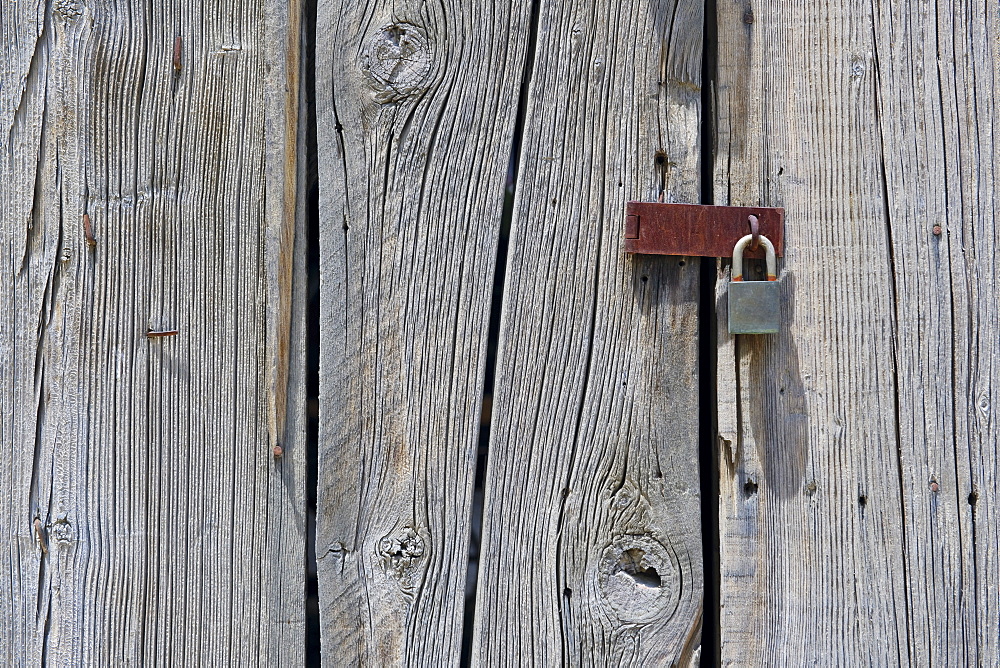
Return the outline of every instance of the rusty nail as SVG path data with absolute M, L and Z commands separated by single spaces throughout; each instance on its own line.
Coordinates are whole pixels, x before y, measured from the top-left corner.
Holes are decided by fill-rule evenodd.
M 83 216 L 83 223 L 85 239 L 88 245 L 92 247 L 96 245 L 96 240 L 94 236 L 90 218 L 88 214 L 84 213 Z
M 273 447 L 273 454 L 275 458 L 280 458 L 283 454 L 283 449 L 281 446 L 277 445 Z
M 932 233 L 936 236 L 939 236 L 942 232 L 942 227 L 939 225 L 934 225 L 932 229 Z
M 48 551 L 41 522 L 39 518 L 34 518 L 34 528 L 37 540 L 41 549 L 44 554 L 48 554 Z
M 752 237 L 750 248 L 752 250 L 757 250 L 759 245 L 759 220 L 757 216 L 752 214 L 748 216 L 748 223 L 751 231 Z
M 180 330 L 166 330 L 158 331 L 148 330 L 146 334 L 147 338 L 152 338 L 173 336 L 178 334 Z
M 173 53 L 173 66 L 176 71 L 180 71 L 182 66 L 181 65 L 182 39 L 178 34 L 175 38 Z

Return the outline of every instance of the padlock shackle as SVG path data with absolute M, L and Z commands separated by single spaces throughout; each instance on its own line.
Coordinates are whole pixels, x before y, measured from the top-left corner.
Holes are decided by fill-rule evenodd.
M 743 252 L 746 246 L 753 240 L 753 234 L 748 234 L 740 239 L 736 244 L 733 251 L 731 281 L 743 281 Z M 777 281 L 776 257 L 773 245 L 764 235 L 758 235 L 759 243 L 765 247 L 766 254 L 767 281 Z

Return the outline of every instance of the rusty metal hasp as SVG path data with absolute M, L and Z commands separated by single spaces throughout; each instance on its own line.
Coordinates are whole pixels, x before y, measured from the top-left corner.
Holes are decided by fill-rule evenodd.
M 772 242 L 776 256 L 783 255 L 783 226 L 784 208 L 742 207 L 632 201 L 627 204 L 625 230 L 625 253 L 632 253 L 714 257 L 728 257 L 732 255 L 734 241 L 749 233 L 748 221 L 751 216 L 757 216 L 760 235 L 766 236 Z M 747 248 L 744 254 L 748 257 L 764 257 L 763 248 L 753 249 Z

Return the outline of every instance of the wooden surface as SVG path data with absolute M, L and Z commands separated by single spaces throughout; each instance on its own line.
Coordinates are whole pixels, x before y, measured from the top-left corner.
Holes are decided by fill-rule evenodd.
M 625 257 L 622 214 L 629 199 L 698 202 L 703 4 L 687 0 L 592 3 L 540 0 L 516 5 L 322 2 L 315 9 L 316 101 L 320 271 L 320 415 L 316 549 L 324 662 L 328 665 L 456 665 L 468 633 L 473 665 L 691 665 L 699 660 L 704 600 L 699 482 L 699 262 L 681 257 Z M 300 4 L 273 0 L 253 5 L 0 3 L 0 416 L 0 442 L 9 452 L 0 476 L 0 665 L 302 665 L 304 653 L 306 283 L 310 115 L 300 107 Z M 717 281 L 721 660 L 724 665 L 997 665 L 1000 661 L 1000 518 L 996 514 L 1000 341 L 995 100 L 1000 92 L 1000 16 L 991 5 L 826 2 L 819 4 L 717 2 L 714 203 L 786 208 L 781 334 L 733 338 L 726 333 L 726 261 Z M 519 156 L 504 285 L 475 611 L 464 610 L 490 309 L 511 153 Z M 524 133 L 513 132 L 523 93 Z
M 8 460 L 0 469 L 0 662 L 4 665 L 274 665 L 302 663 L 304 515 L 301 410 L 300 380 L 301 284 L 293 290 L 298 7 L 276 2 L 250 8 L 231 2 L 202 13 L 183 3 L 84 3 L 60 0 L 50 3 L 2 2 L 0 12 L 4 67 L 0 68 L 0 274 L 0 435 Z M 174 336 L 147 338 L 149 330 L 177 330 Z M 280 443 L 286 455 L 276 462 L 271 449 Z
M 317 126 L 320 190 L 321 335 L 319 469 L 316 547 L 324 664 L 329 665 L 457 665 L 460 658 L 472 497 L 495 255 L 530 8 L 474 2 L 452 7 L 434 3 L 326 2 L 319 4 L 316 56 Z
M 698 202 L 701 40 L 703 19 L 700 2 L 592 3 L 542 1 L 540 6 L 507 268 L 485 498 L 483 538 L 472 657 L 475 665 L 686 665 L 697 656 L 700 639 L 702 580 L 698 450 L 697 314 L 699 263 L 696 258 L 624 256 L 623 247 L 624 209 L 628 199 L 655 199 L 663 188 L 666 201 Z
M 720 1 L 717 153 L 714 188 L 718 204 L 783 206 L 786 210 L 786 256 L 783 262 L 784 328 L 776 337 L 729 337 L 720 318 L 718 384 L 721 482 L 721 634 L 724 665 L 997 665 L 1000 618 L 997 499 L 997 369 L 1000 362 L 996 155 L 1000 20 L 991 5 L 827 2 L 821 6 L 768 2 L 752 7 Z M 726 313 L 721 289 L 717 313 Z

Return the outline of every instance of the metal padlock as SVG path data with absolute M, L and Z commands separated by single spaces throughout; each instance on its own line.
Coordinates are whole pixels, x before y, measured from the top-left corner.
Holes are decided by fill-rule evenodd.
M 762 235 L 758 235 L 759 242 L 765 247 L 766 255 L 767 281 L 743 281 L 743 251 L 754 235 L 746 235 L 737 242 L 733 251 L 731 280 L 728 292 L 728 320 L 729 332 L 733 334 L 758 334 L 775 333 L 779 332 L 780 316 L 780 286 L 777 280 L 776 259 L 774 248 L 771 242 Z

